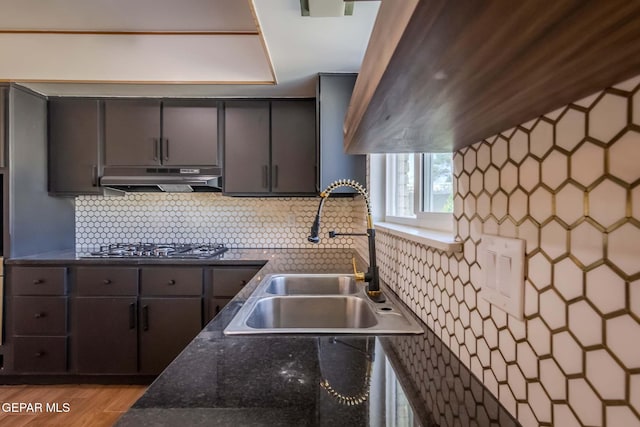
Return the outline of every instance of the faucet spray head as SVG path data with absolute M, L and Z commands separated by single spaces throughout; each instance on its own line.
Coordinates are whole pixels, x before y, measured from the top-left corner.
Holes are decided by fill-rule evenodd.
M 316 215 L 315 219 L 311 227 L 310 234 L 308 237 L 308 241 L 315 244 L 319 243 L 320 239 L 319 236 L 320 220 L 319 215 Z

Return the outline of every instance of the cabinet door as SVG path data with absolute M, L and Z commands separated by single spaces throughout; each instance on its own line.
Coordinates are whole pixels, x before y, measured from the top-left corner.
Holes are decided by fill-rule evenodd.
M 105 164 L 109 166 L 151 166 L 160 164 L 161 110 L 159 100 L 106 100 L 105 105 L 105 143 L 106 153 Z
M 269 158 L 269 127 L 269 102 L 246 102 L 230 102 L 225 104 L 225 117 L 224 192 L 229 193 L 268 193 L 270 189 L 269 169 L 270 165 Z
M 214 298 L 209 298 L 207 301 L 207 308 L 206 323 L 210 322 L 226 305 L 230 302 L 232 298 L 216 297 Z
M 61 194 L 98 194 L 102 192 L 98 185 L 99 151 L 100 132 L 99 123 L 99 101 L 83 99 L 50 99 L 48 103 L 48 113 L 49 135 L 48 143 L 49 153 L 48 163 L 49 181 L 49 192 Z
M 140 299 L 140 369 L 143 374 L 158 374 L 171 362 L 202 329 L 202 298 L 154 298 L 146 297 Z
M 317 99 L 319 123 L 319 190 L 321 191 L 334 181 L 340 179 L 352 179 L 366 186 L 366 155 L 349 155 L 344 152 L 344 141 L 343 128 L 345 116 L 356 79 L 357 74 L 319 74 Z M 353 188 L 341 187 L 334 191 L 338 193 L 354 193 Z
M 192 102 L 163 102 L 162 139 L 162 161 L 163 165 L 182 166 L 219 166 L 218 147 L 218 111 L 215 102 L 201 102 L 196 101 Z
M 272 132 L 271 152 L 272 156 L 272 193 L 316 193 L 316 127 L 315 100 L 304 100 L 302 101 L 273 101 L 271 114 Z
M 72 310 L 73 314 L 73 325 L 72 334 L 76 368 L 78 374 L 125 374 L 137 372 L 137 308 L 136 297 L 77 297 L 73 302 Z

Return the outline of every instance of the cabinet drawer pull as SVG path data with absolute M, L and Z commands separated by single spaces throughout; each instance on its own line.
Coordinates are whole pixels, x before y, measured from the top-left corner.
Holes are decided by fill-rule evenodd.
M 42 357 L 46 355 L 46 352 L 43 351 L 39 351 L 34 354 L 34 355 L 37 359 L 38 358 Z
M 134 329 L 136 325 L 135 326 L 136 308 L 136 303 L 131 303 L 129 306 L 129 329 Z
M 164 153 L 163 158 L 164 160 L 168 160 L 169 158 L 169 139 L 167 138 L 165 138 L 164 143 Z
M 175 285 L 176 283 L 176 281 L 172 279 L 173 280 L 169 280 L 168 285 Z
M 42 279 L 36 279 L 32 281 L 34 285 L 43 284 L 44 282 L 44 280 Z
M 245 286 L 247 284 L 247 280 L 241 280 L 240 286 Z
M 97 187 L 98 185 L 98 168 L 96 164 L 92 165 L 92 185 L 93 187 Z
M 148 305 L 144 305 L 146 306 L 143 306 L 143 314 L 142 318 L 143 322 L 143 329 L 144 331 L 148 331 L 149 329 L 149 309 Z
M 107 285 L 112 283 L 113 282 L 109 279 L 104 279 L 103 282 L 103 284 Z
M 159 147 L 160 143 L 159 139 L 155 138 L 152 139 L 153 149 L 153 160 L 158 160 L 159 158 Z
M 278 166 L 276 165 L 274 165 L 274 170 L 273 183 L 273 187 L 276 188 L 278 187 Z
M 35 313 L 33 317 L 37 319 L 46 317 L 46 313 L 44 312 L 40 312 L 42 313 Z

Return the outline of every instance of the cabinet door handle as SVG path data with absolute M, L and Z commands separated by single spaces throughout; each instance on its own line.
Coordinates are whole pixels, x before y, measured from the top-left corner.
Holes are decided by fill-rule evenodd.
M 96 164 L 92 165 L 92 185 L 93 187 L 97 187 L 98 185 L 98 169 Z
M 262 185 L 264 188 L 268 188 L 268 167 L 269 166 L 265 165 L 263 167 L 263 172 L 262 176 L 263 180 Z
M 274 172 L 273 183 L 273 187 L 276 188 L 278 187 L 278 166 L 276 165 L 274 165 Z
M 247 280 L 241 280 L 240 286 L 242 286 L 242 287 L 246 285 L 247 284 Z
M 44 280 L 40 279 L 36 279 L 32 281 L 34 285 L 43 284 L 44 282 Z
M 157 138 L 153 138 L 152 140 L 153 146 L 153 160 L 156 160 L 156 162 L 159 158 L 159 141 Z
M 164 141 L 163 158 L 164 160 L 168 160 L 169 158 L 169 139 L 165 137 Z
M 107 285 L 112 283 L 113 282 L 109 279 L 104 279 L 103 282 L 103 284 Z
M 169 279 L 168 285 L 175 285 L 176 283 L 176 281 L 172 279 L 170 281 Z
M 131 303 L 129 306 L 129 329 L 135 329 L 136 324 L 135 320 L 136 314 L 136 303 Z
M 39 351 L 37 352 L 33 355 L 37 358 L 43 357 L 46 353 L 43 351 Z
M 216 316 L 218 313 L 219 315 L 219 313 L 221 309 L 219 304 L 216 304 L 215 311 Z
M 149 310 L 148 305 L 144 305 L 142 311 L 143 330 L 146 331 L 148 331 L 149 327 Z
M 44 312 L 40 312 L 42 313 L 36 313 L 34 314 L 34 318 L 38 319 L 46 317 L 46 313 Z

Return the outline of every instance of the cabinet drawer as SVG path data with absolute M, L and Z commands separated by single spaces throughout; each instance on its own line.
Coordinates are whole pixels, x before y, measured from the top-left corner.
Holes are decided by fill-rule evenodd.
M 201 268 L 152 267 L 154 268 L 143 268 L 141 271 L 141 295 L 160 295 L 185 296 L 187 295 L 200 296 L 203 290 L 202 283 L 203 276 Z
M 262 267 L 219 267 L 211 270 L 212 278 L 212 296 L 234 297 L 253 277 Z
M 13 295 L 61 295 L 65 294 L 65 278 L 66 268 L 62 267 L 13 267 L 8 271 Z
M 66 337 L 14 337 L 14 370 L 21 372 L 43 372 L 50 373 L 67 371 L 67 344 Z
M 66 315 L 67 297 L 31 297 L 27 296 L 23 297 L 13 297 L 14 327 L 14 331 L 16 335 L 66 335 Z
M 108 267 L 79 267 L 75 269 L 75 284 L 78 295 L 87 296 L 137 295 L 138 285 L 138 269 L 133 267 L 128 268 Z

